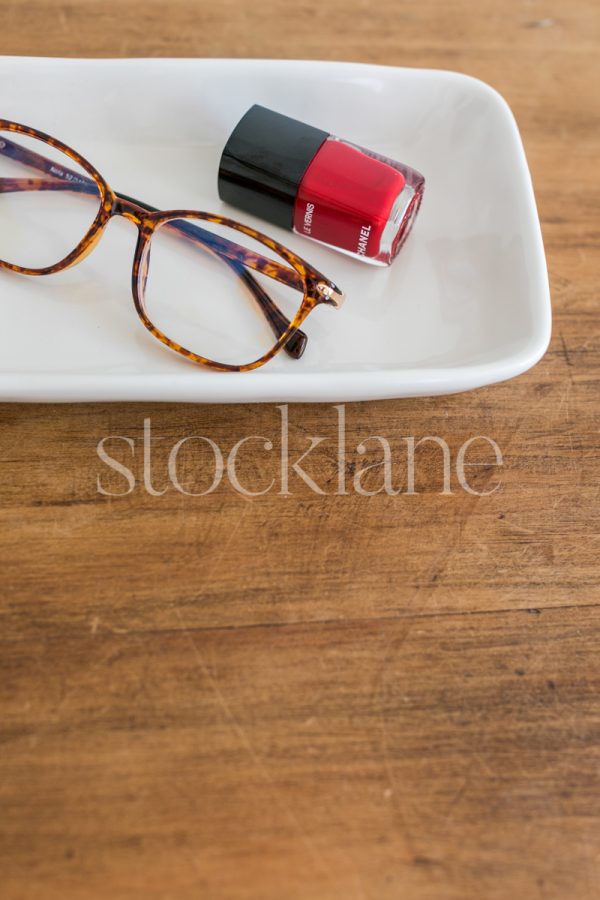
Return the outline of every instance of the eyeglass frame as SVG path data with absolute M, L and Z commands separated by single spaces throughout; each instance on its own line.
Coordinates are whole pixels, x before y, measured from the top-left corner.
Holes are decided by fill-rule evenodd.
M 134 254 L 131 285 L 135 309 L 142 323 L 151 334 L 167 347 L 198 365 L 221 371 L 242 372 L 254 370 L 268 362 L 283 348 L 295 360 L 302 356 L 308 339 L 300 327 L 309 314 L 317 305 L 324 304 L 340 309 L 346 297 L 339 287 L 297 254 L 266 235 L 230 218 L 202 211 L 185 209 L 161 210 L 112 189 L 106 180 L 88 160 L 69 146 L 42 131 L 8 120 L 0 119 L 0 130 L 23 135 L 39 140 L 61 152 L 80 166 L 90 175 L 99 192 L 100 206 L 96 217 L 76 247 L 55 265 L 38 268 L 23 267 L 0 259 L 0 267 L 21 274 L 36 276 L 52 274 L 65 270 L 83 261 L 97 245 L 111 219 L 122 215 L 138 227 L 138 238 Z M 254 361 L 240 365 L 219 362 L 194 353 L 171 339 L 153 324 L 146 311 L 144 291 L 148 270 L 148 258 L 152 237 L 157 228 L 175 222 L 183 223 L 189 219 L 202 220 L 231 228 L 264 245 L 285 259 L 290 268 L 194 225 L 172 225 L 180 234 L 214 254 L 231 267 L 253 294 L 277 339 L 272 348 Z M 13 158 L 26 157 L 25 165 L 36 168 L 50 176 L 50 180 L 43 182 L 34 179 L 0 178 L 0 193 L 34 190 L 70 189 L 83 192 L 91 184 L 79 174 L 30 149 L 0 138 L 0 154 L 7 149 Z M 303 292 L 303 298 L 295 317 L 289 321 L 248 270 L 249 268 Z

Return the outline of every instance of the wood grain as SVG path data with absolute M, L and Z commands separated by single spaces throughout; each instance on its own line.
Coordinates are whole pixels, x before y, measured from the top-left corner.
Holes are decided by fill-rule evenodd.
M 0 865 L 4 898 L 208 898 L 212 900 L 550 898 L 593 900 L 599 892 L 600 738 L 599 669 L 600 577 L 600 326 L 598 315 L 600 14 L 593 0 L 480 2 L 327 0 L 322 3 L 105 0 L 0 0 L 0 53 L 81 56 L 233 56 L 326 58 L 457 69 L 487 80 L 502 92 L 516 113 L 532 169 L 548 257 L 554 308 L 554 337 L 548 354 L 532 371 L 509 383 L 455 397 L 346 405 L 350 447 L 372 434 L 385 435 L 400 455 L 403 436 L 440 435 L 455 453 L 474 434 L 493 436 L 504 454 L 503 468 L 484 467 L 472 477 L 478 486 L 502 482 L 490 497 L 469 496 L 452 479 L 453 493 L 444 497 L 439 450 L 425 446 L 418 457 L 417 496 L 336 496 L 336 417 L 332 406 L 290 406 L 290 454 L 301 455 L 311 434 L 327 437 L 305 466 L 327 493 L 321 497 L 295 478 L 290 496 L 244 497 L 225 484 L 206 497 L 186 497 L 172 488 L 154 498 L 140 488 L 124 498 L 99 495 L 97 475 L 116 491 L 124 481 L 100 466 L 95 445 L 106 434 L 129 435 L 137 444 L 131 467 L 141 479 L 143 419 L 152 420 L 154 484 L 164 488 L 168 449 L 185 435 L 206 434 L 226 450 L 247 433 L 273 435 L 276 452 L 280 412 L 273 406 L 95 405 L 4 405 L 0 407 L 1 716 Z M 276 454 L 254 451 L 240 455 L 239 480 L 258 489 L 278 475 Z M 180 478 L 201 489 L 203 457 L 182 452 Z M 372 448 L 360 465 L 380 458 Z

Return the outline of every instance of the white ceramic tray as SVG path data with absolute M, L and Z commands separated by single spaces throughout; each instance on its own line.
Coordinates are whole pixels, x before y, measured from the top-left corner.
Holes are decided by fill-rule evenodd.
M 272 235 L 315 264 L 344 289 L 348 298 L 341 312 L 321 306 L 305 322 L 310 346 L 299 362 L 282 354 L 256 372 L 228 374 L 201 369 L 165 349 L 147 333 L 137 318 L 130 295 L 130 269 L 137 231 L 123 218 L 111 222 L 98 248 L 77 267 L 57 275 L 35 279 L 0 270 L 0 399 L 22 401 L 133 400 L 227 402 L 274 401 L 339 401 L 439 394 L 467 390 L 515 376 L 532 366 L 543 354 L 550 338 L 551 316 L 546 263 L 530 177 L 519 133 L 510 109 L 500 95 L 480 81 L 457 73 L 330 62 L 241 60 L 84 60 L 0 58 L 0 115 L 50 133 L 77 149 L 99 169 L 113 188 L 163 208 L 196 208 L 230 215 Z M 411 237 L 390 269 L 370 267 L 227 207 L 217 199 L 216 176 L 221 149 L 232 127 L 250 105 L 259 102 L 414 166 L 427 177 L 426 195 Z

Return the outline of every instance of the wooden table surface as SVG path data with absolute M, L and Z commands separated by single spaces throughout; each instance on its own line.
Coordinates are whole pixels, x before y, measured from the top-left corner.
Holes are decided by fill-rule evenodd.
M 245 497 L 224 483 L 211 495 L 190 498 L 171 488 L 158 498 L 140 489 L 113 499 L 98 493 L 96 443 L 110 433 L 135 439 L 138 476 L 143 421 L 151 418 L 156 483 L 161 485 L 169 446 L 188 434 L 208 435 L 226 449 L 247 433 L 277 434 L 279 411 L 274 407 L 120 404 L 0 406 L 1 489 L 0 867 L 3 900 L 106 898 L 243 900 L 596 898 L 600 895 L 599 456 L 600 321 L 598 317 L 600 8 L 594 0 L 476 0 L 250 2 L 182 0 L 0 0 L 0 54 L 71 56 L 231 56 L 321 58 L 456 69 L 489 81 L 507 98 L 520 125 L 534 180 L 546 246 L 554 308 L 554 334 L 548 354 L 532 371 L 508 383 L 453 397 L 346 405 L 347 439 L 351 446 L 376 433 L 401 446 L 402 436 L 440 435 L 454 454 L 472 435 L 490 435 L 502 449 L 504 466 L 475 469 L 473 485 L 501 484 L 490 496 L 471 495 L 453 482 L 453 494 L 442 495 L 440 449 L 421 448 L 415 496 L 334 496 L 336 417 L 332 406 L 290 406 L 290 456 L 302 453 L 311 434 L 329 438 L 307 459 L 306 470 L 330 492 L 320 496 L 295 477 L 291 496 Z M 272 455 L 250 451 L 240 456 L 240 481 L 261 486 L 277 474 Z M 194 455 L 182 452 L 182 480 L 195 478 Z

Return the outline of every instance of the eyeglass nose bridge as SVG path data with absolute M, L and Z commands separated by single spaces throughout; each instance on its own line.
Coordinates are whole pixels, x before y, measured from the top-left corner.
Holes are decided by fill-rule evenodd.
M 132 199 L 122 194 L 114 195 L 111 213 L 114 216 L 121 216 L 131 221 L 140 229 L 146 224 L 149 210 L 146 209 L 141 205 Z

